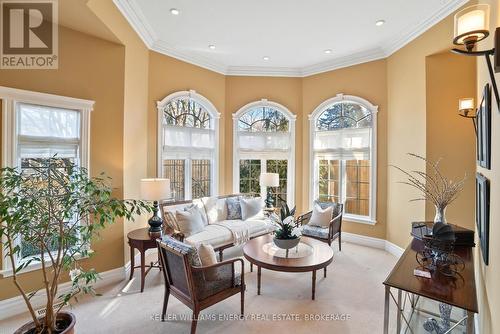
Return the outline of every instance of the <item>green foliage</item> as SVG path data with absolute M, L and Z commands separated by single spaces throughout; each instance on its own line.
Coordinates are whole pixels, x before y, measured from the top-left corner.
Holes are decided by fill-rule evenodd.
M 294 239 L 300 236 L 299 228 L 295 225 L 295 221 L 294 217 L 296 209 L 295 206 L 291 211 L 286 203 L 281 206 L 280 213 L 280 218 L 274 213 L 271 218 L 277 226 L 277 228 L 275 231 L 275 237 L 278 239 Z
M 99 232 L 118 218 L 134 219 L 135 215 L 152 211 L 151 204 L 136 200 L 123 200 L 113 197 L 109 179 L 103 174 L 94 178 L 89 177 L 87 170 L 67 163 L 62 164 L 60 159 L 54 157 L 47 159 L 41 159 L 26 169 L 4 168 L 0 170 L 0 222 L 0 236 L 4 236 L 6 241 L 4 256 L 10 259 L 14 272 L 14 282 L 24 299 L 37 327 L 37 333 L 54 332 L 55 324 L 55 316 L 54 305 L 62 301 L 64 306 L 79 293 L 95 293 L 91 285 L 98 280 L 98 274 L 92 269 L 86 271 L 80 265 L 77 259 L 89 256 L 89 247 L 92 240 Z M 40 262 L 42 266 L 44 291 L 47 295 L 45 322 L 41 324 L 35 317 L 30 301 L 35 292 L 26 293 L 16 278 L 19 272 L 33 262 Z M 61 274 L 71 269 L 78 270 L 79 274 L 73 281 L 72 290 L 57 297 L 57 284 Z M 23 257 L 22 250 L 16 241 L 20 239 L 23 245 L 30 245 L 33 256 Z

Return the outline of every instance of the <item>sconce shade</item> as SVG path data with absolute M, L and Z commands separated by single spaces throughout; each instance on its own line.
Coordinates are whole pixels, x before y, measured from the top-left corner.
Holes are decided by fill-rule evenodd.
M 260 176 L 260 185 L 262 186 L 271 187 L 275 187 L 279 186 L 279 174 L 275 173 L 262 173 Z
M 469 113 L 475 109 L 474 100 L 473 98 L 463 98 L 459 99 L 459 113 L 460 115 L 465 117 L 469 117 Z
M 467 7 L 455 14 L 454 21 L 454 38 L 453 43 L 457 45 L 466 45 L 467 50 L 471 51 L 476 43 L 489 36 L 489 5 L 485 4 L 476 5 Z
M 171 194 L 170 181 L 169 179 L 153 178 L 147 179 L 141 179 L 141 197 L 145 200 L 157 201 L 159 200 L 166 199 L 170 198 Z

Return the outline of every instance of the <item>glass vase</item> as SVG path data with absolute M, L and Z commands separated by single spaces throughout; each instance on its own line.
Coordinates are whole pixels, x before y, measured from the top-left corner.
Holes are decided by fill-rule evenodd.
M 446 206 L 443 207 L 439 206 L 435 206 L 436 214 L 435 213 L 434 223 L 440 222 L 446 224 Z

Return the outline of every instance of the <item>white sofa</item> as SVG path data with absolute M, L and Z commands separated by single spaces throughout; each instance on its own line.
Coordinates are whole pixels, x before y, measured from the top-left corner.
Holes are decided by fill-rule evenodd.
M 260 213 L 245 220 L 238 219 L 234 220 L 227 220 L 227 208 L 226 199 L 234 197 L 243 197 L 243 195 L 227 195 L 229 196 L 208 197 L 191 201 L 173 202 L 174 203 L 165 202 L 161 204 L 161 211 L 165 226 L 165 233 L 173 235 L 178 239 L 197 248 L 202 244 L 208 244 L 213 246 L 215 250 L 219 252 L 219 260 L 222 261 L 223 255 L 223 250 L 243 243 L 249 239 L 269 233 L 274 231 L 274 226 L 271 222 L 265 215 L 263 209 Z M 202 231 L 191 235 L 183 235 L 176 224 L 176 211 L 184 210 L 187 206 L 197 205 L 201 210 L 207 223 Z

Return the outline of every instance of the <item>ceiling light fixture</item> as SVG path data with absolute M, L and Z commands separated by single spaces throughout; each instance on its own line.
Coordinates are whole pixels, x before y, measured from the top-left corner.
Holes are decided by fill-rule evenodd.
M 211 43 L 208 47 L 210 48 L 208 49 L 215 50 L 216 48 L 216 46 L 212 44 Z
M 332 52 L 332 50 L 330 49 L 325 49 L 324 52 L 326 54 L 331 54 Z
M 180 11 L 179 10 L 175 8 L 171 8 L 170 11 L 171 14 L 174 15 L 179 15 L 180 13 Z
M 379 20 L 375 22 L 376 27 L 377 26 L 381 26 L 385 24 L 385 20 Z
M 263 60 L 266 61 L 270 60 L 270 57 L 269 56 L 265 56 L 264 55 Z

